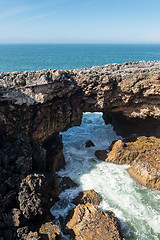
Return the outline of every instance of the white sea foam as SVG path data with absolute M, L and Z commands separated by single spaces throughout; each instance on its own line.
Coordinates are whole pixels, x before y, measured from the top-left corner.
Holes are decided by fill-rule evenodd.
M 60 201 L 53 206 L 51 210 L 52 214 L 58 219 L 59 216 L 65 217 L 70 209 L 75 207 L 70 201 L 77 195 L 79 191 L 91 189 L 95 189 L 102 197 L 103 199 L 101 203 L 100 208 L 104 210 L 112 210 L 120 220 L 122 228 L 125 233 L 126 239 L 141 240 L 160 240 L 160 198 L 157 191 L 149 190 L 143 187 L 138 186 L 125 170 L 129 166 L 125 165 L 121 166 L 110 163 L 101 162 L 94 155 L 96 149 L 107 149 L 113 140 L 121 138 L 115 134 L 111 125 L 105 125 L 101 113 L 84 113 L 81 127 L 73 127 L 66 132 L 62 133 L 64 148 L 64 153 L 66 161 L 66 167 L 57 173 L 61 176 L 67 176 L 71 178 L 76 182 L 80 184 L 79 188 L 75 188 L 66 190 L 60 194 Z M 85 142 L 90 139 L 95 143 L 95 147 L 85 148 Z

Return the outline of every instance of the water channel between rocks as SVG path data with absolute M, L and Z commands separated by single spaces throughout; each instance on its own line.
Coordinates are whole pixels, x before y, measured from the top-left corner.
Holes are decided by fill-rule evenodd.
M 81 126 L 77 127 L 71 127 L 68 131 L 61 133 L 62 135 L 64 147 L 64 154 L 66 162 L 65 168 L 58 172 L 58 175 L 62 177 L 67 176 L 80 185 L 79 187 L 66 190 L 60 194 L 60 201 L 54 204 L 54 205 L 51 209 L 51 213 L 56 217 L 57 223 L 60 216 L 65 217 L 70 209 L 76 207 L 71 202 L 72 199 L 77 196 L 79 191 L 93 189 L 101 195 L 103 199 L 100 206 L 100 209 L 105 210 L 112 210 L 120 220 L 122 229 L 127 240 L 160 240 L 160 196 L 158 191 L 149 190 L 136 184 L 135 182 L 129 175 L 125 169 L 129 167 L 128 165 L 114 165 L 116 164 L 102 162 L 97 159 L 94 154 L 96 150 L 107 149 L 114 139 L 121 139 L 121 137 L 117 136 L 111 125 L 105 125 L 104 121 L 102 117 L 102 113 L 84 113 Z M 84 143 L 88 140 L 93 140 L 95 147 L 86 148 Z

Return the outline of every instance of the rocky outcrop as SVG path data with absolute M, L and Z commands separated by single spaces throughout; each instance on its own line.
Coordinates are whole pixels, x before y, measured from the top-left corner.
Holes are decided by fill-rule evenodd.
M 49 197 L 49 185 L 44 174 L 31 174 L 26 177 L 26 178 L 22 180 L 20 185 L 18 197 L 20 209 L 22 212 L 23 216 L 27 219 L 34 219 L 38 218 L 43 215 L 44 215 L 51 205 L 50 200 L 52 196 L 50 195 Z
M 95 156 L 99 159 L 104 161 L 107 157 L 108 155 L 108 154 L 106 150 L 96 150 L 95 152 Z
M 98 206 L 100 203 L 102 199 L 100 195 L 93 189 L 89 190 L 80 192 L 76 198 L 72 201 L 75 205 L 82 204 L 90 203 L 94 205 L 94 206 Z
M 89 140 L 85 142 L 85 146 L 88 148 L 96 145 L 90 140 Z
M 143 136 L 138 138 L 133 141 L 129 142 L 128 140 L 126 141 L 119 140 L 115 142 L 112 146 L 111 150 L 103 160 L 117 164 L 130 164 L 131 166 L 128 170 L 128 171 L 133 178 L 139 183 L 146 187 L 154 189 L 160 190 L 160 139 L 159 139 L 155 137 L 147 137 Z
M 80 186 L 71 179 L 72 178 L 66 177 L 62 177 L 64 178 L 60 178 L 61 188 L 60 186 L 61 190 L 61 191 L 65 191 L 67 189 L 72 188 Z
M 0 238 L 4 240 L 8 239 L 12 240 L 25 239 L 49 239 L 47 238 L 41 238 L 40 234 L 38 231 L 40 225 L 52 220 L 52 216 L 48 221 L 50 207 L 51 207 L 58 196 L 60 192 L 58 179 L 55 170 L 59 168 L 58 159 L 61 164 L 60 156 L 63 156 L 62 151 L 62 143 L 56 147 L 57 142 L 60 142 L 60 138 L 56 137 L 57 141 L 51 141 L 50 146 L 45 150 L 44 146 L 32 145 L 30 142 L 28 137 L 17 134 L 8 137 L 8 139 L 0 150 Z M 51 159 L 47 156 L 51 154 L 50 150 L 53 145 L 56 150 Z M 48 160 L 51 163 L 48 165 Z M 40 162 L 38 165 L 38 158 Z M 49 166 L 55 166 L 52 168 Z M 39 173 L 36 172 L 38 169 Z M 64 157 L 62 159 L 63 162 Z
M 113 239 L 123 239 L 122 234 L 122 232 L 118 221 L 113 212 L 109 211 L 105 212 L 99 210 L 98 207 L 99 204 L 102 199 L 100 195 L 93 189 L 85 191 L 81 192 L 80 192 L 78 196 L 72 201 L 77 206 L 73 211 L 69 212 L 69 213 L 65 221 L 66 227 L 64 230 L 66 234 L 70 236 L 70 239 L 85 239 L 83 240 L 95 239 L 99 240 L 102 239 L 106 240 Z
M 72 218 L 67 224 L 68 228 L 73 230 L 75 235 L 72 239 L 81 240 L 79 239 L 90 240 L 94 240 L 92 239 L 101 240 L 109 240 L 113 239 L 117 240 L 121 240 L 123 239 L 121 233 L 119 225 L 113 213 L 109 212 L 105 212 L 105 213 L 101 211 L 96 207 L 92 204 L 89 203 L 85 204 L 80 204 L 74 209 L 74 213 Z
M 53 240 L 57 239 L 58 236 L 60 236 L 60 230 L 58 226 L 56 225 L 51 221 L 50 222 L 46 222 L 44 225 L 43 223 L 39 230 L 40 235 L 46 236 L 46 238 L 44 237 L 41 238 L 45 240 Z
M 72 126 L 79 125 L 82 117 L 82 113 L 86 111 L 100 111 L 104 112 L 104 118 L 106 122 L 112 122 L 116 128 L 118 120 L 119 125 L 125 129 L 123 123 L 133 123 L 132 132 L 140 131 L 160 135 L 159 127 L 160 111 L 160 94 L 160 62 L 156 61 L 154 62 L 140 62 L 117 64 L 111 64 L 101 67 L 97 67 L 73 70 L 72 71 L 48 70 L 24 72 L 0 73 L 0 129 L 3 134 L 11 134 L 19 132 L 29 136 L 35 142 L 43 142 L 54 134 L 66 130 Z M 150 128 L 145 127 L 150 124 Z

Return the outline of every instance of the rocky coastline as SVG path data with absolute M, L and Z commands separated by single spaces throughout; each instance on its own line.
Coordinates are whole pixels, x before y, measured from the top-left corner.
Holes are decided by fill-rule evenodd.
M 160 62 L 142 62 L 111 64 L 100 67 L 70 70 L 46 70 L 27 72 L 0 73 L 0 129 L 1 133 L 0 146 L 0 240 L 19 239 L 61 239 L 59 227 L 54 224 L 54 218 L 49 213 L 49 209 L 58 199 L 61 184 L 56 172 L 65 165 L 62 140 L 59 135 L 59 131 L 65 131 L 71 127 L 80 125 L 83 113 L 87 111 L 94 112 L 103 112 L 103 117 L 106 123 L 112 123 L 116 131 L 123 136 L 136 136 L 136 141 L 119 141 L 114 143 L 105 157 L 106 161 L 111 162 L 132 164 L 128 171 L 131 176 L 144 186 L 155 189 L 160 189 L 159 149 L 160 125 Z M 81 201 L 75 209 L 74 213 L 67 224 L 68 229 L 72 230 L 71 239 L 118 239 L 124 239 L 113 213 L 104 213 L 98 210 L 97 206 L 89 200 L 85 202 Z M 92 228 L 85 230 L 92 221 L 99 231 L 98 235 Z M 107 230 L 102 228 L 105 223 L 112 227 Z M 102 226 L 96 225 L 99 221 L 103 222 Z
M 148 137 L 142 136 L 137 138 L 133 138 L 115 141 L 110 147 L 110 152 L 106 153 L 108 152 L 101 150 L 96 151 L 95 155 L 101 160 L 106 161 L 104 162 L 109 162 L 122 165 L 123 164 L 127 164 L 132 166 L 127 169 L 127 170 L 130 175 L 136 180 L 136 182 L 148 188 L 154 189 L 156 190 L 160 190 L 160 139 L 155 137 Z

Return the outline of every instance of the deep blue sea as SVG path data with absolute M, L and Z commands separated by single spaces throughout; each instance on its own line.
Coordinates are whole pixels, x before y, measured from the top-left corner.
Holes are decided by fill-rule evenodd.
M 121 63 L 131 61 L 138 61 L 142 60 L 149 61 L 160 60 L 160 44 L 156 45 L 128 44 L 0 44 L 0 72 L 16 71 L 21 70 L 27 70 L 50 69 L 71 69 L 89 67 L 96 66 L 100 66 L 111 63 Z

